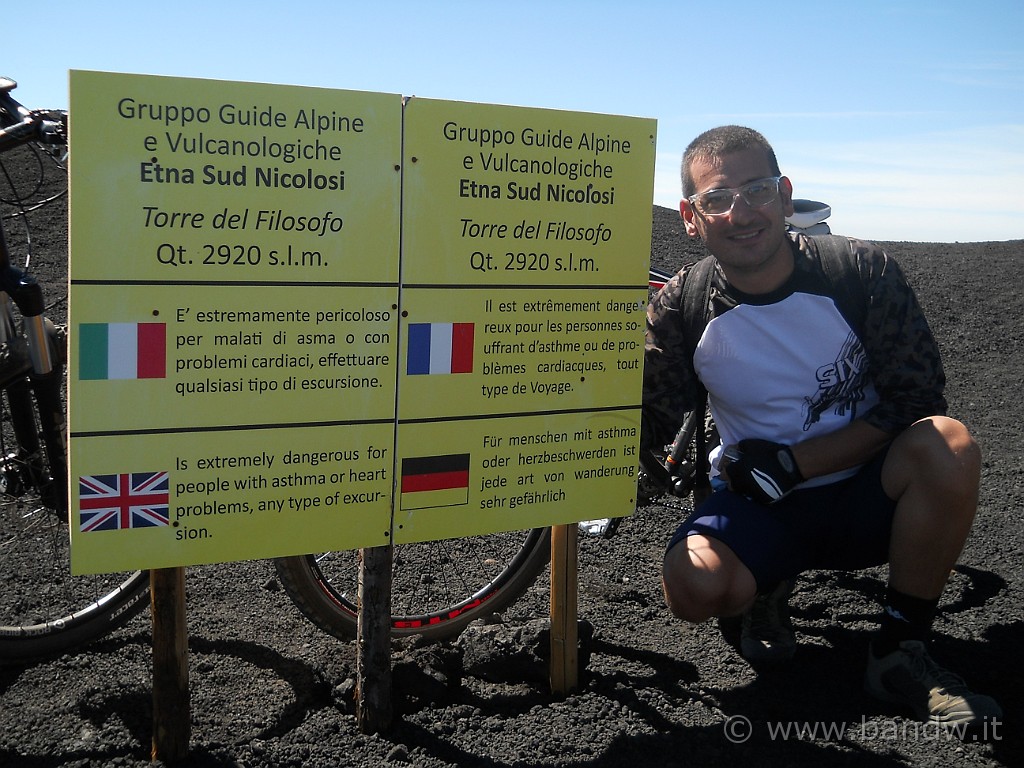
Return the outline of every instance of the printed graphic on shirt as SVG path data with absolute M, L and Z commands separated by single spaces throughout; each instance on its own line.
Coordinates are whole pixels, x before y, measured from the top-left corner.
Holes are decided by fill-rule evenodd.
M 865 399 L 864 383 L 867 360 L 865 349 L 852 330 L 843 344 L 835 362 L 821 367 L 816 372 L 818 387 L 813 395 L 805 398 L 805 418 L 803 430 L 807 431 L 820 420 L 822 414 L 832 408 L 836 416 L 848 416 L 851 420 L 855 418 L 857 405 Z

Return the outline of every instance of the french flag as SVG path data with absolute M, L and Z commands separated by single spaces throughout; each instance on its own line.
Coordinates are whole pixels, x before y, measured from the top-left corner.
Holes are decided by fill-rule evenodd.
M 472 373 L 473 361 L 474 323 L 414 323 L 409 325 L 407 368 L 407 375 Z

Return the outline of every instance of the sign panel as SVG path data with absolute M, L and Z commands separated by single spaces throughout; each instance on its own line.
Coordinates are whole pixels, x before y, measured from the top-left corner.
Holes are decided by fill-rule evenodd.
M 322 89 L 75 71 L 71 75 L 71 262 L 69 399 L 73 568 L 76 573 L 237 560 L 384 544 L 390 540 L 395 389 L 397 366 L 401 96 Z
M 406 105 L 403 219 L 403 271 L 397 455 L 401 463 L 422 455 L 424 446 L 441 445 L 468 465 L 465 493 L 443 495 L 436 505 L 419 500 L 420 491 L 402 492 L 396 510 L 395 542 L 500 531 L 632 513 L 635 501 L 644 318 L 650 238 L 650 193 L 654 167 L 655 122 L 645 119 L 412 98 Z
M 654 120 L 430 100 L 336 90 L 86 72 L 72 72 L 71 299 L 69 390 L 73 572 L 83 573 L 228 561 L 463 536 L 631 513 L 634 503 L 655 136 Z

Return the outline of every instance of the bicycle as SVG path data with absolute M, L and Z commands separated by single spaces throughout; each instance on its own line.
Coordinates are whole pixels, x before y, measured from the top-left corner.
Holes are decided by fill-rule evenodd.
M 28 214 L 65 196 L 66 172 L 62 156 L 67 146 L 67 113 L 59 110 L 29 110 L 11 96 L 17 82 L 0 76 L 0 200 L 5 214 L 0 220 L 0 388 L 3 392 L 0 419 L 0 551 L 6 583 L 0 596 L 0 662 L 12 662 L 74 649 L 126 623 L 148 605 L 149 574 L 143 570 L 128 574 L 71 577 L 64 388 L 66 333 L 48 318 L 42 286 L 27 272 L 33 248 Z M 4 232 L 15 220 L 23 226 L 26 269 L 16 267 Z M 47 184 L 47 162 L 65 179 L 61 189 L 51 194 Z M 6 155 L 15 162 L 1 162 Z

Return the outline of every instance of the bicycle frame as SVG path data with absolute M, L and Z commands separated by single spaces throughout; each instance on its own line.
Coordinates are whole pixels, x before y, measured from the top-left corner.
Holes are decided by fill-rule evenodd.
M 664 270 L 652 266 L 649 269 L 649 288 L 655 291 L 660 290 L 673 276 L 673 274 Z

